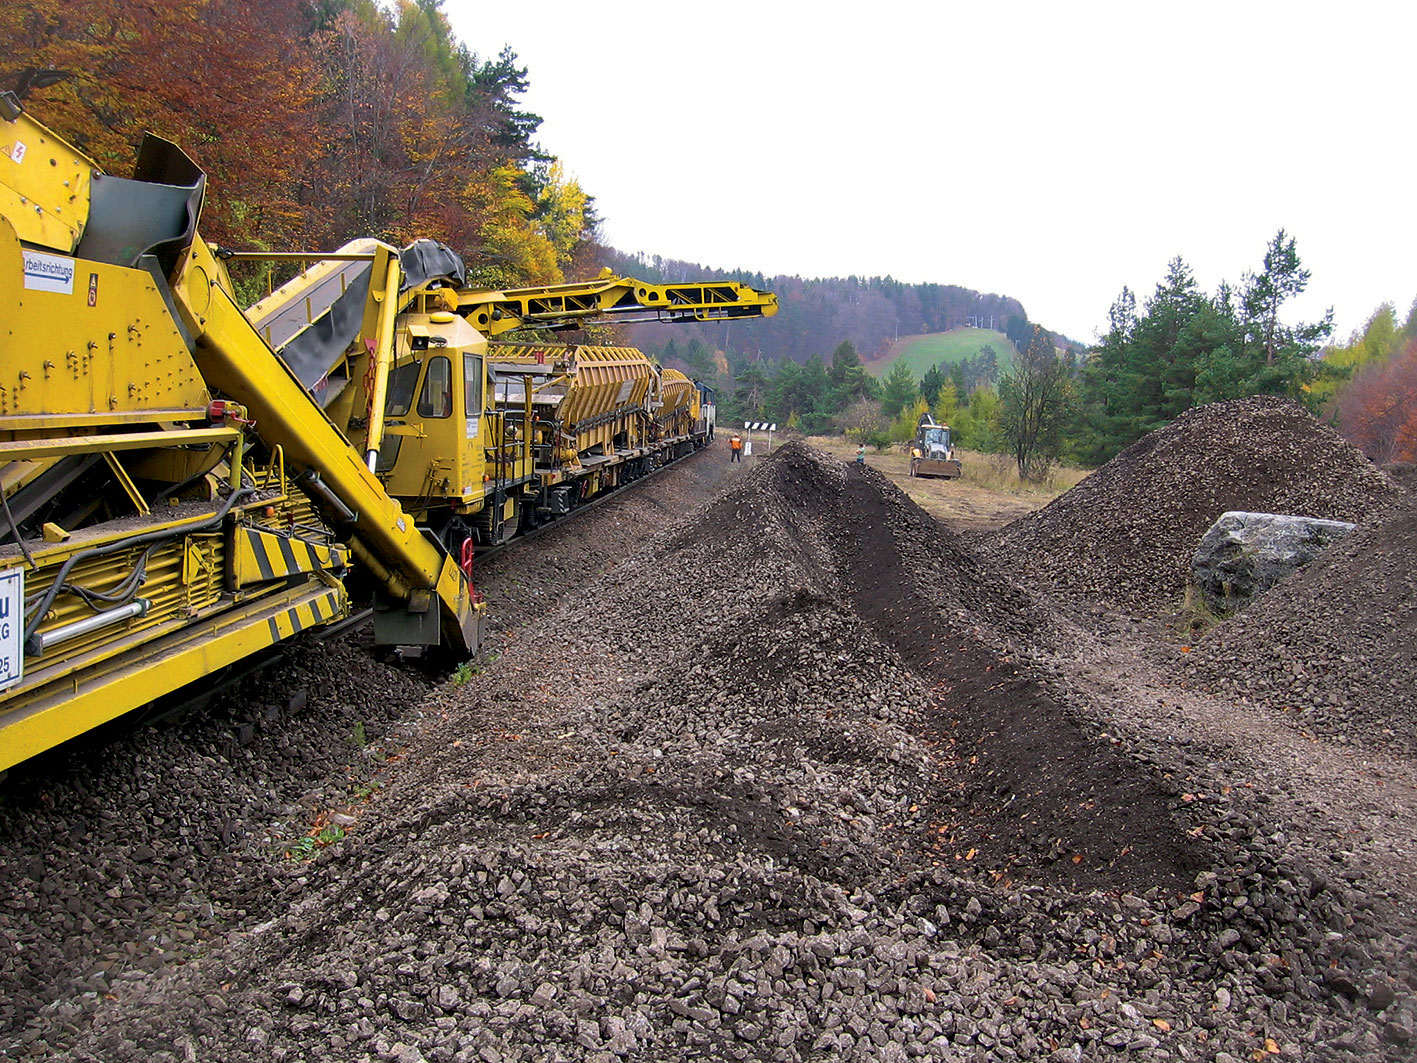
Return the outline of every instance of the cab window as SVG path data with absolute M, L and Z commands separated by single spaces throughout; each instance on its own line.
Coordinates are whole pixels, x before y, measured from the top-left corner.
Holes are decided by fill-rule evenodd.
M 422 361 L 412 361 L 395 368 L 390 377 L 387 393 L 385 412 L 387 417 L 403 417 L 407 415 L 412 405 L 415 387 L 422 365 Z
M 418 412 L 420 416 L 432 418 L 444 418 L 450 416 L 452 404 L 452 377 L 450 360 L 444 356 L 436 356 L 428 360 L 428 366 L 418 404 Z
M 482 358 L 477 354 L 464 353 L 465 388 L 465 417 L 476 417 L 481 414 L 483 407 L 483 371 Z

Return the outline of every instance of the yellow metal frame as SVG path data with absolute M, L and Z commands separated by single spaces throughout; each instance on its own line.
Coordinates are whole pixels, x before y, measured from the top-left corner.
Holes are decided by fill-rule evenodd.
M 443 629 L 451 645 L 470 650 L 461 640 L 469 629 L 474 609 L 458 564 L 416 526 L 415 520 L 388 494 L 361 454 L 313 400 L 304 386 L 268 346 L 222 285 L 213 280 L 224 275 L 224 268 L 198 235 L 180 265 L 173 287 L 177 303 L 198 343 L 196 360 L 205 380 L 226 395 L 239 396 L 269 442 L 281 445 L 288 460 L 318 472 L 323 486 L 358 518 L 347 530 L 351 547 L 393 600 L 407 602 L 415 591 L 438 589 Z M 397 280 L 397 267 L 375 259 L 375 275 Z M 396 260 L 394 249 L 380 245 L 377 253 Z M 442 592 L 462 580 L 462 590 L 455 595 Z
M 222 443 L 231 444 L 240 438 L 240 430 L 227 427 L 203 428 L 203 429 L 76 435 L 59 438 L 18 439 L 0 440 L 0 461 L 20 461 L 75 454 L 147 449 L 194 444 Z
M 687 320 L 704 321 L 773 316 L 778 309 L 776 296 L 732 281 L 673 284 L 652 284 L 625 277 L 603 277 L 595 281 L 499 291 L 469 290 L 457 292 L 457 311 L 491 338 L 513 330 L 545 324 L 560 324 L 587 319 L 647 313 L 650 320 L 678 321 Z
M 45 688 L 39 698 L 23 702 L 0 715 L 0 771 L 118 717 L 286 639 L 299 630 L 347 616 L 348 602 L 342 584 L 313 580 L 284 592 L 211 615 L 198 623 L 185 622 L 171 634 L 146 640 L 93 668 L 74 673 L 62 686 Z
M 10 219 L 21 239 L 44 248 L 69 254 L 78 245 L 89 211 L 92 164 L 75 147 L 22 112 L 0 128 L 6 150 L 0 153 L 0 216 Z

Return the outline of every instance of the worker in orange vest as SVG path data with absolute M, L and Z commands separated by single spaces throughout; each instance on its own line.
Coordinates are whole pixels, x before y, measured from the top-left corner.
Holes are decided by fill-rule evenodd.
M 730 462 L 741 462 L 743 442 L 740 436 L 735 432 L 730 439 Z

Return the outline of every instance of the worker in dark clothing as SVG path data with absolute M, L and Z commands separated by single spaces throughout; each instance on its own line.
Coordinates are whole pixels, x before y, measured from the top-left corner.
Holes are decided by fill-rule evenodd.
M 743 447 L 743 439 L 735 432 L 730 439 L 730 462 L 741 462 Z

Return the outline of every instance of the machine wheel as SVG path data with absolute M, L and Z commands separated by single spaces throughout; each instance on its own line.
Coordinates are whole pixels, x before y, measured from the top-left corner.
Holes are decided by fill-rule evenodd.
M 512 539 L 519 529 L 521 521 L 521 508 L 519 500 L 512 498 L 513 510 L 512 516 L 502 519 L 497 511 L 501 507 L 492 503 L 473 517 L 473 526 L 476 530 L 476 541 L 482 546 L 486 547 L 503 545 Z
M 521 507 L 518 500 L 513 499 L 513 512 L 511 516 L 502 520 L 494 530 L 494 540 L 497 545 L 503 545 L 514 537 L 519 529 L 521 518 Z

